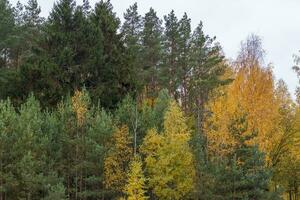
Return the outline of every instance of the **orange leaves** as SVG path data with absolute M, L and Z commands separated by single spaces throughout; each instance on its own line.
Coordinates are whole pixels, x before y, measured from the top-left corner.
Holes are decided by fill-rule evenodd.
M 235 80 L 229 86 L 220 89 L 225 91 L 226 94 L 208 103 L 207 107 L 213 114 L 206 122 L 205 126 L 209 144 L 209 150 L 213 153 L 223 155 L 231 151 L 235 143 L 234 139 L 230 134 L 228 130 L 229 119 L 239 112 L 245 112 L 247 115 L 247 119 L 249 130 L 258 131 L 258 135 L 250 142 L 253 144 L 258 144 L 261 150 L 267 154 L 267 161 L 271 161 L 269 156 L 274 146 L 280 139 L 282 135 L 277 126 L 277 120 L 279 116 L 279 105 L 275 98 L 274 78 L 270 67 L 264 68 L 257 66 L 252 66 L 250 67 L 243 67 L 238 70 L 235 75 Z

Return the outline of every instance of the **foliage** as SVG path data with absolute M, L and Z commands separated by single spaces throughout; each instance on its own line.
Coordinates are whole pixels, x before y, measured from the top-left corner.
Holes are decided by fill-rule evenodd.
M 145 187 L 146 180 L 143 174 L 142 167 L 142 163 L 140 159 L 140 158 L 137 157 L 133 159 L 133 160 L 130 164 L 130 166 L 128 176 L 128 180 L 126 185 L 124 191 L 127 196 L 127 199 L 130 200 L 144 200 L 148 199 L 145 193 L 146 192 Z
M 132 142 L 129 136 L 128 129 L 126 126 L 122 126 L 121 128 L 117 129 L 113 136 L 112 146 L 107 155 L 104 161 L 104 166 L 105 184 L 106 188 L 113 191 L 117 193 L 117 195 L 122 196 L 123 188 L 126 183 L 127 179 L 127 169 L 128 171 L 130 161 L 133 155 L 132 146 L 131 147 Z
M 142 147 L 142 151 L 145 156 L 146 170 L 149 177 L 149 186 L 157 197 L 164 199 L 181 199 L 188 196 L 193 189 L 194 179 L 194 173 L 193 156 L 188 143 L 190 138 L 189 132 L 185 123 L 185 119 L 180 109 L 174 101 L 170 105 L 168 110 L 165 115 L 164 126 L 164 131 L 160 136 L 155 130 L 149 131 L 144 140 L 145 141 Z M 173 121 L 173 125 L 169 123 Z M 160 175 L 164 173 L 164 177 Z
M 185 12 L 180 19 L 173 10 L 161 20 L 153 7 L 143 16 L 139 14 L 137 2 L 125 11 L 123 24 L 117 16 L 110 1 L 101 0 L 92 8 L 87 0 L 80 5 L 74 0 L 57 0 L 46 20 L 40 16 L 41 10 L 37 0 L 29 0 L 24 5 L 19 2 L 14 6 L 7 0 L 0 0 L 0 191 L 0 200 L 17 199 L 56 199 L 85 200 L 108 199 L 195 199 L 281 199 L 278 195 L 282 190 L 289 199 L 299 199 L 299 171 L 300 89 L 297 90 L 296 102 L 291 96 L 285 83 L 280 80 L 275 84 L 272 66 L 265 66 L 262 39 L 252 34 L 243 42 L 237 58 L 231 62 L 226 59 L 216 38 L 205 34 L 202 22 L 192 31 L 191 20 Z M 299 66 L 294 66 L 296 73 L 300 76 Z M 295 63 L 299 65 L 299 57 L 295 55 Z

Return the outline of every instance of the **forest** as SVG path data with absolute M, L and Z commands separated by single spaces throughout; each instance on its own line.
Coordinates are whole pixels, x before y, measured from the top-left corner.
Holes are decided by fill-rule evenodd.
M 239 54 L 235 59 L 227 59 L 217 38 L 204 33 L 202 21 L 193 29 L 188 13 L 180 17 L 172 10 L 162 18 L 158 17 L 157 12 L 151 7 L 143 17 L 138 11 L 138 3 L 134 3 L 124 12 L 123 19 L 118 18 L 110 1 L 100 0 L 92 7 L 87 0 L 80 4 L 73 0 L 57 0 L 47 18 L 41 17 L 41 8 L 36 0 L 30 0 L 25 4 L 12 5 L 8 0 L 0 0 L 0 200 L 179 200 L 300 200 L 300 86 L 293 97 L 284 81 L 275 78 L 272 65 L 265 62 L 265 53 L 260 36 L 251 33 L 241 42 Z M 295 51 L 293 69 L 300 78 L 300 59 Z

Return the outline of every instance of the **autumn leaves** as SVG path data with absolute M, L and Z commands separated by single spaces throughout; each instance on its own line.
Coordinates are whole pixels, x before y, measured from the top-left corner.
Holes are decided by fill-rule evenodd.
M 156 129 L 149 129 L 140 149 L 140 157 L 133 157 L 132 149 L 130 145 L 132 140 L 129 135 L 127 126 L 123 126 L 116 131 L 113 137 L 113 143 L 112 148 L 105 160 L 105 183 L 108 188 L 119 191 L 120 196 L 127 196 L 128 199 L 146 199 L 146 188 L 149 189 L 149 193 L 163 199 L 181 199 L 187 196 L 193 190 L 195 170 L 194 165 L 193 156 L 190 146 L 189 148 L 190 132 L 186 124 L 186 120 L 179 106 L 173 100 L 169 106 L 164 118 L 164 132 L 158 133 Z M 145 171 L 143 170 L 144 165 Z

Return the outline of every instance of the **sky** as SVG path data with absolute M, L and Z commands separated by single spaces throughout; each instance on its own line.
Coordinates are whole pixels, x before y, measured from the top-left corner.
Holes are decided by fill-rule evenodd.
M 288 85 L 290 91 L 293 95 L 298 84 L 298 80 L 296 75 L 292 69 L 294 62 L 293 55 L 296 54 L 300 55 L 300 17 L 299 12 L 300 4 L 300 0 L 110 0 L 118 17 L 122 20 L 123 14 L 129 6 L 136 2 L 138 2 L 139 12 L 142 16 L 152 7 L 156 10 L 159 17 L 162 17 L 167 14 L 173 9 L 179 19 L 185 11 L 192 20 L 192 26 L 194 29 L 201 20 L 204 26 L 204 32 L 211 36 L 216 36 L 224 51 L 227 58 L 234 59 L 239 51 L 241 41 L 246 39 L 249 34 L 253 33 L 259 35 L 262 39 L 263 47 L 266 51 L 266 63 L 272 63 L 276 79 L 283 79 Z M 42 10 L 42 16 L 47 17 L 56 0 L 38 0 Z M 99 0 L 89 0 L 92 7 Z M 11 0 L 10 2 L 14 5 L 18 0 Z M 20 0 L 21 3 L 26 3 L 28 0 Z M 82 3 L 82 0 L 77 0 L 78 5 Z

